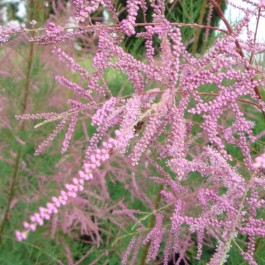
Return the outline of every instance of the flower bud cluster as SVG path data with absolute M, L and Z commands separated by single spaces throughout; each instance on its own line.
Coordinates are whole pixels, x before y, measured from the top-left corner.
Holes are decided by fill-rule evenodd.
M 52 214 L 57 214 L 59 208 L 67 204 L 70 199 L 76 197 L 78 192 L 83 191 L 85 183 L 85 181 L 91 180 L 93 177 L 93 170 L 99 167 L 110 157 L 109 152 L 110 149 L 115 148 L 116 140 L 111 138 L 107 141 L 102 143 L 102 148 L 96 150 L 95 154 L 92 154 L 89 159 L 87 159 L 83 166 L 83 170 L 80 170 L 77 177 L 72 178 L 72 183 L 65 184 L 65 190 L 62 190 L 58 197 L 52 197 L 50 202 L 46 203 L 46 207 L 39 207 L 39 211 L 30 216 L 30 222 L 22 222 L 25 230 L 21 231 L 15 231 L 15 234 L 18 241 L 21 241 L 26 239 L 29 232 L 31 231 L 35 231 L 37 226 L 42 226 L 45 220 L 49 220 Z
M 0 44 L 6 42 L 10 39 L 10 37 L 17 33 L 18 33 L 22 30 L 25 29 L 25 25 L 20 26 L 22 27 L 12 24 L 9 25 L 5 27 L 1 26 L 0 27 Z
M 92 0 L 88 1 L 84 0 L 74 0 L 72 1 L 75 13 L 75 17 L 80 23 L 85 22 L 85 20 L 89 15 L 97 10 L 100 3 L 104 4 L 102 3 L 105 1 L 99 0 Z
M 104 127 L 108 128 L 110 124 L 111 120 L 110 118 L 112 113 L 115 111 L 117 100 L 115 97 L 112 97 L 112 98 L 105 102 L 103 106 L 97 110 L 97 111 L 93 117 L 92 118 L 92 125 L 100 127 Z
M 136 18 L 138 11 L 140 4 L 141 6 L 141 1 L 139 0 L 132 0 L 127 2 L 128 14 L 127 19 L 123 20 L 122 20 L 120 24 L 122 29 L 128 37 L 135 34 L 135 26 Z

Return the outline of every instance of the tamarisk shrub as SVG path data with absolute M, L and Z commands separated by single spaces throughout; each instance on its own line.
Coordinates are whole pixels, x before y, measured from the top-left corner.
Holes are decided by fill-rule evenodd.
M 86 117 L 96 129 L 88 144 L 84 155 L 83 166 L 62 191 L 52 197 L 45 207 L 41 207 L 23 223 L 24 229 L 15 232 L 18 241 L 26 240 L 28 234 L 49 219 L 84 190 L 85 184 L 96 176 L 95 172 L 102 169 L 115 156 L 125 157 L 130 163 L 131 174 L 127 176 L 135 179 L 135 173 L 146 167 L 152 168 L 155 175 L 145 176 L 144 181 L 153 181 L 154 185 L 159 184 L 158 193 L 150 199 L 135 182 L 135 193 L 144 197 L 151 212 L 146 216 L 138 209 L 128 209 L 124 204 L 113 212 L 116 216 L 127 215 L 132 221 L 135 232 L 122 259 L 122 264 L 134 264 L 138 259 L 142 265 L 155 260 L 162 251 L 165 265 L 177 252 L 179 261 L 188 262 L 186 254 L 192 244 L 192 238 L 196 234 L 197 248 L 197 259 L 202 259 L 203 247 L 210 236 L 216 240 L 215 252 L 207 264 L 225 264 L 233 243 L 238 248 L 243 258 L 250 264 L 257 264 L 254 257 L 256 237 L 265 237 L 265 220 L 259 214 L 265 203 L 262 194 L 264 187 L 264 176 L 261 169 L 264 161 L 264 155 L 254 161 L 252 146 L 263 134 L 254 135 L 255 124 L 244 111 L 245 106 L 250 106 L 264 114 L 265 106 L 260 92 L 264 87 L 264 70 L 253 64 L 255 53 L 264 49 L 265 45 L 256 41 L 256 32 L 251 32 L 249 25 L 250 17 L 257 17 L 257 29 L 260 17 L 265 15 L 265 1 L 245 1 L 249 6 L 248 10 L 240 7 L 246 16 L 233 28 L 224 17 L 218 1 L 207 1 L 225 23 L 227 30 L 222 30 L 206 25 L 171 23 L 165 18 L 165 2 L 161 0 L 149 2 L 154 13 L 152 22 L 137 24 L 136 17 L 140 9 L 146 12 L 146 1 L 140 0 L 127 1 L 127 18 L 119 22 L 114 1 L 104 0 L 89 1 L 72 0 L 72 7 L 78 25 L 73 27 L 71 32 L 67 31 L 69 27 L 49 22 L 44 29 L 35 30 L 36 34 L 29 40 L 44 45 L 54 45 L 53 54 L 72 71 L 78 72 L 87 83 L 85 88 L 63 76 L 57 76 L 56 80 L 62 85 L 70 89 L 78 96 L 68 101 L 69 109 L 60 114 L 54 113 L 26 114 L 16 117 L 20 120 L 44 119 L 44 123 L 52 121 L 58 122 L 56 128 L 36 150 L 36 155 L 41 154 L 51 143 L 59 132 L 67 128 L 61 151 L 66 153 L 79 118 Z M 183 46 L 180 26 L 202 27 L 211 30 L 219 30 L 224 33 L 204 56 L 192 56 Z M 93 72 L 90 73 L 64 52 L 63 43 L 91 31 L 98 36 L 98 46 L 93 62 Z M 115 96 L 104 75 L 109 68 L 125 73 L 134 89 L 133 93 L 120 96 Z M 145 58 L 141 61 L 126 53 L 120 44 L 125 36 L 134 36 L 145 39 L 146 50 Z M 114 20 L 114 24 L 90 24 L 90 14 L 103 6 L 108 9 Z M 8 27 L 0 30 L 0 41 L 7 41 L 10 36 L 18 32 L 31 30 Z M 154 58 L 153 37 L 157 36 L 161 41 L 159 66 Z M 247 236 L 248 240 L 243 249 L 237 241 L 243 236 Z M 238 156 L 230 152 L 233 146 L 242 157 L 238 162 Z M 240 35 L 245 29 L 248 33 L 245 41 L 240 39 Z M 197 186 L 193 184 L 194 176 L 201 182 Z M 140 33 L 136 33 L 137 26 L 145 29 Z M 142 127 L 140 133 L 135 129 L 140 123 Z

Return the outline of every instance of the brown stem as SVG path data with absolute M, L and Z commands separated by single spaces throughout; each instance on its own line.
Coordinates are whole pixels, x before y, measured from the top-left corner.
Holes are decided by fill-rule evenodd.
M 15 192 L 15 187 L 16 185 L 19 168 L 19 164 L 21 156 L 21 155 L 19 152 L 16 156 L 13 174 L 11 178 L 11 184 L 8 196 L 7 202 L 7 206 L 4 213 L 4 216 L 1 223 L 0 228 L 0 247 L 2 243 L 2 240 L 3 234 L 4 232 L 4 228 L 8 218 L 10 210 L 11 203 L 13 199 Z
M 22 104 L 22 112 L 23 114 L 26 113 L 28 101 L 29 94 L 30 82 L 30 75 L 32 67 L 33 59 L 34 46 L 33 43 L 31 43 L 29 53 L 29 59 L 27 68 L 26 73 L 26 79 L 25 83 L 23 99 Z M 25 125 L 26 124 L 22 123 L 22 130 L 24 130 Z
M 262 107 L 258 104 L 257 103 L 242 99 L 237 99 L 235 100 L 243 103 L 252 105 L 256 107 L 262 111 Z M 203 92 L 199 92 L 200 95 L 211 96 L 219 96 L 219 94 L 217 93 L 211 93 Z
M 21 151 L 18 151 L 17 155 L 16 156 L 14 167 L 13 174 L 11 178 L 11 184 L 7 201 L 7 206 L 4 213 L 4 216 L 1 223 L 0 228 L 0 246 L 2 243 L 2 238 L 5 226 L 10 212 L 11 204 L 15 194 L 15 189 L 18 177 L 19 168 L 20 160 L 22 156 Z M 29 54 L 29 58 L 26 75 L 26 80 L 24 90 L 24 94 L 22 104 L 22 113 L 23 115 L 26 111 L 28 102 L 29 91 L 30 81 L 30 74 L 32 66 L 33 58 L 33 43 L 31 43 L 30 48 Z M 19 131 L 21 132 L 25 130 L 25 126 L 26 122 L 24 121 L 23 121 L 20 127 Z
M 251 105 L 255 106 L 256 107 L 260 110 L 262 111 L 262 107 L 257 103 L 247 100 L 238 98 L 237 100 L 236 98 L 236 101 Z M 208 96 L 212 96 L 216 97 L 220 95 L 217 93 L 202 92 L 198 92 L 199 95 Z M 163 91 L 149 91 L 151 92 L 147 92 L 143 93 L 146 95 L 150 95 L 154 94 L 154 95 L 158 94 L 162 94 L 165 92 Z M 122 99 L 127 98 L 131 95 L 126 95 L 128 96 L 119 97 L 119 99 Z M 183 93 L 182 91 L 178 91 L 175 93 L 182 95 Z
M 18 179 L 19 166 L 22 155 L 21 151 L 19 150 L 16 155 L 13 171 L 13 173 L 11 177 L 11 182 L 9 192 L 8 191 L 7 205 L 3 215 L 4 216 L 0 225 L 0 246 L 1 246 L 4 233 L 4 229 L 6 224 L 7 223 L 11 208 L 11 204 L 15 195 L 17 181 Z M 34 45 L 33 43 L 30 43 L 30 48 L 28 58 L 28 62 L 26 71 L 25 84 L 23 91 L 23 99 L 21 104 L 22 106 L 22 114 L 25 114 L 27 109 L 29 93 L 30 83 L 30 76 L 32 68 L 33 61 Z M 23 120 L 19 129 L 20 132 L 23 132 L 25 129 L 26 121 Z M 32 17 L 32 13 L 31 11 L 29 17 Z M 33 1 L 34 0 L 31 0 L 30 3 Z
M 195 31 L 194 42 L 192 48 L 192 54 L 195 55 L 197 51 L 198 47 L 199 39 L 201 34 L 202 28 L 197 28 L 196 33 Z M 207 0 L 203 0 L 198 21 L 199 22 L 197 23 L 202 25 L 203 23 L 204 18 L 206 13 L 207 5 Z
M 220 28 L 207 25 L 202 25 L 194 23 L 182 23 L 174 22 L 169 24 L 172 26 L 185 27 L 200 28 L 209 29 L 219 31 L 228 34 L 228 31 Z M 103 28 L 120 28 L 120 25 L 118 24 L 109 24 L 111 25 L 103 24 L 98 24 L 100 25 L 96 25 L 76 26 L 71 26 L 62 28 L 65 30 L 74 29 L 86 30 L 84 29 L 91 29 L 91 30 Z M 39 32 L 44 31 L 47 29 L 45 28 L 38 28 L 36 29 L 28 29 L 19 31 L 18 33 L 31 32 Z M 135 25 L 136 27 L 151 26 L 156 26 L 157 24 L 158 23 L 153 23 L 149 22 L 151 23 L 136 23 Z
M 229 35 L 231 35 L 233 34 L 233 30 L 231 26 L 225 17 L 220 7 L 215 1 L 216 0 L 210 0 L 214 8 L 219 16 L 222 20 L 226 26 L 229 33 Z M 235 40 L 235 44 L 236 44 L 237 51 L 242 58 L 245 58 L 243 51 L 239 42 L 237 41 L 239 40 Z M 254 90 L 257 96 L 260 100 L 263 100 L 259 91 L 258 87 L 256 86 L 255 85 Z M 265 113 L 262 109 L 263 116 L 265 117 Z M 250 68 L 248 67 L 245 68 L 248 70 L 250 70 Z
M 254 37 L 254 43 L 256 42 L 257 34 L 259 23 L 260 18 L 261 14 L 261 6 L 258 10 L 258 15 L 256 25 Z M 252 51 L 249 62 L 251 65 L 254 55 L 254 51 Z
M 232 35 L 233 34 L 233 30 L 230 24 L 225 17 L 223 12 L 220 7 L 214 0 L 210 0 L 218 15 L 224 23 L 227 28 L 229 35 Z M 239 40 L 235 40 L 236 48 L 237 46 L 237 51 L 240 55 L 240 56 L 244 58 L 245 57 L 243 53 L 243 51 L 239 42 L 237 41 Z

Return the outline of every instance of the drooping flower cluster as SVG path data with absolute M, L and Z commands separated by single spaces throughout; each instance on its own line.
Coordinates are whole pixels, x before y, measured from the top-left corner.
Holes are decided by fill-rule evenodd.
M 93 169 L 100 167 L 102 163 L 109 158 L 109 150 L 115 146 L 115 139 L 110 138 L 108 142 L 102 142 L 102 148 L 96 150 L 95 154 L 90 157 L 90 160 L 85 162 L 83 166 L 84 170 L 80 170 L 78 176 L 72 178 L 72 183 L 66 183 L 65 186 L 66 190 L 62 190 L 58 197 L 52 197 L 52 201 L 47 203 L 45 207 L 39 207 L 39 211 L 34 214 L 30 216 L 30 223 L 24 221 L 23 225 L 25 230 L 21 232 L 19 231 L 15 231 L 18 242 L 19 241 L 25 240 L 29 231 L 35 231 L 37 225 L 41 226 L 44 224 L 44 220 L 49 220 L 52 214 L 57 214 L 60 207 L 67 204 L 70 199 L 76 197 L 78 192 L 83 191 L 84 187 L 85 181 L 91 180 L 93 177 Z

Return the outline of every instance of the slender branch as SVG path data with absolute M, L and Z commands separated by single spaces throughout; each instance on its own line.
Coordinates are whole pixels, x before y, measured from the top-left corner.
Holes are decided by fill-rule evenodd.
M 222 20 L 226 26 L 229 33 L 231 35 L 233 34 L 233 30 L 230 24 L 225 17 L 223 12 L 220 7 L 215 1 L 216 0 L 210 0 L 217 13 Z M 235 46 L 236 44 L 237 51 L 242 58 L 245 58 L 245 56 L 243 52 L 242 48 L 238 40 L 235 40 Z M 260 100 L 263 100 L 261 96 L 260 92 L 257 86 L 256 87 L 255 85 L 254 90 L 257 96 Z M 265 113 L 262 109 L 262 112 L 265 119 Z M 247 70 L 251 69 L 249 68 L 251 67 L 246 67 Z
M 150 242 L 148 242 L 145 246 L 143 250 L 143 253 L 141 258 L 140 265 L 145 265 L 148 253 L 150 246 Z M 161 198 L 161 192 L 163 188 L 163 185 L 160 185 L 160 186 L 157 193 L 154 207 L 156 211 L 158 209 L 160 204 Z M 155 225 L 155 215 L 152 215 L 149 222 L 148 226 L 148 230 L 151 230 Z
M 192 54 L 195 55 L 197 51 L 198 47 L 199 39 L 201 34 L 202 28 L 198 27 L 195 34 L 194 38 L 194 42 L 192 48 Z M 203 0 L 202 5 L 200 11 L 199 19 L 198 20 L 198 24 L 203 24 L 203 21 L 206 13 L 207 5 L 207 0 Z
M 254 38 L 254 43 L 256 42 L 257 34 L 259 23 L 260 18 L 261 14 L 261 6 L 258 10 L 258 14 L 257 18 L 255 31 Z M 251 64 L 254 56 L 254 53 L 256 52 L 252 51 L 249 62 Z
M 233 34 L 233 30 L 230 24 L 226 18 L 225 17 L 223 12 L 220 7 L 215 1 L 216 0 L 210 0 L 218 15 L 224 23 L 227 28 L 229 35 L 232 35 Z M 236 48 L 237 46 L 237 51 L 240 55 L 240 56 L 244 58 L 245 57 L 243 51 L 239 42 L 237 41 L 239 40 L 235 40 Z
M 13 174 L 11 177 L 11 183 L 7 201 L 7 206 L 4 212 L 4 216 L 1 223 L 0 228 L 0 246 L 1 246 L 4 233 L 4 229 L 10 212 L 10 208 L 15 192 L 15 188 L 18 174 L 19 168 L 19 164 L 21 156 L 21 155 L 19 152 L 16 156 L 13 172 Z
M 4 233 L 4 229 L 6 224 L 8 220 L 8 217 L 10 213 L 11 207 L 12 202 L 15 195 L 17 181 L 18 179 L 19 166 L 22 155 L 21 151 L 19 150 L 16 155 L 16 157 L 13 172 L 11 179 L 11 183 L 8 195 L 7 204 L 6 208 L 4 212 L 2 221 L 0 225 L 0 246 L 1 246 Z M 21 104 L 22 106 L 22 114 L 25 114 L 27 109 L 29 93 L 30 83 L 30 76 L 32 68 L 33 60 L 34 47 L 34 43 L 30 43 L 30 47 L 29 51 L 27 68 L 26 70 L 25 85 L 23 91 L 23 99 Z M 19 129 L 20 132 L 23 132 L 25 129 L 26 121 L 24 120 L 21 125 Z M 30 17 L 33 15 L 32 10 L 30 13 Z M 33 0 L 30 1 L 31 4 Z
M 62 27 L 63 30 L 75 29 L 86 30 L 92 30 L 104 28 L 120 28 L 120 25 L 118 24 L 108 24 L 110 25 L 104 24 L 98 24 L 100 25 L 96 25 L 76 26 L 72 26 Z M 207 25 L 202 25 L 194 23 L 183 23 L 173 22 L 169 24 L 172 26 L 185 27 L 200 28 L 209 29 L 219 31 L 227 34 L 229 33 L 227 30 L 219 28 L 220 27 L 215 27 Z M 39 32 L 44 31 L 48 29 L 46 28 L 34 28 L 32 29 L 28 29 L 19 31 L 16 33 Z M 158 25 L 158 23 L 154 23 L 150 22 L 151 23 L 136 23 L 135 26 L 138 27 L 150 26 L 154 26 Z
M 248 100 L 241 99 L 237 99 L 235 100 L 243 103 L 252 105 L 258 108 L 262 111 L 262 107 L 258 104 L 254 102 L 252 102 Z M 211 96 L 219 96 L 219 94 L 217 93 L 211 93 L 203 92 L 199 92 L 200 95 Z
M 81 111 L 79 109 L 66 113 L 62 113 L 50 119 L 44 120 L 44 121 L 39 123 L 34 126 L 34 129 L 36 129 L 48 123 L 59 120 L 72 115 Z M 235 100 L 246 104 L 252 105 L 256 107 L 260 110 L 262 111 L 262 107 L 257 103 L 247 100 L 238 98 L 238 99 Z M 208 96 L 212 96 L 216 97 L 220 95 L 217 93 L 198 92 L 199 95 Z M 163 91 L 148 91 L 143 94 L 147 95 L 151 95 L 154 94 L 154 95 L 158 94 L 162 94 L 165 92 Z M 119 100 L 125 99 L 131 96 L 132 95 L 125 95 L 127 96 L 118 97 Z M 94 106 L 98 106 L 103 104 L 105 102 L 101 102 Z M 183 92 L 182 91 L 178 91 L 175 93 L 179 94 L 183 94 Z M 87 108 L 87 109 L 91 108 L 91 104 L 90 102 Z M 136 123 L 142 119 L 143 118 L 142 115 L 140 119 L 136 121 Z M 82 111 L 84 110 L 86 109 L 82 109 Z
M 14 167 L 13 174 L 11 178 L 11 184 L 8 196 L 6 210 L 5 210 L 3 219 L 0 226 L 0 246 L 2 242 L 2 237 L 4 230 L 4 228 L 8 218 L 10 212 L 11 204 L 13 200 L 15 193 L 15 189 L 18 177 L 19 168 L 20 160 L 22 155 L 20 151 L 19 150 L 16 156 Z M 24 114 L 26 111 L 27 106 L 28 102 L 29 91 L 30 81 L 30 74 L 32 66 L 33 58 L 33 48 L 34 44 L 32 43 L 31 42 L 30 47 L 29 58 L 26 76 L 26 80 L 24 90 L 24 94 L 22 104 L 22 113 Z M 23 121 L 21 125 L 20 130 L 21 132 L 25 130 L 25 127 L 26 121 Z
M 230 232 L 229 238 L 225 245 L 224 253 L 222 257 L 219 265 L 223 265 L 226 261 L 226 258 L 228 253 L 230 249 L 231 243 L 233 239 L 234 235 L 234 233 L 236 230 L 236 226 L 240 218 L 242 210 L 243 210 L 244 204 L 246 200 L 247 196 L 247 194 L 251 188 L 252 180 L 251 178 L 248 183 L 238 210 L 236 217 L 233 224 L 232 231 L 233 232 Z M 255 174 L 254 177 L 255 179 Z

